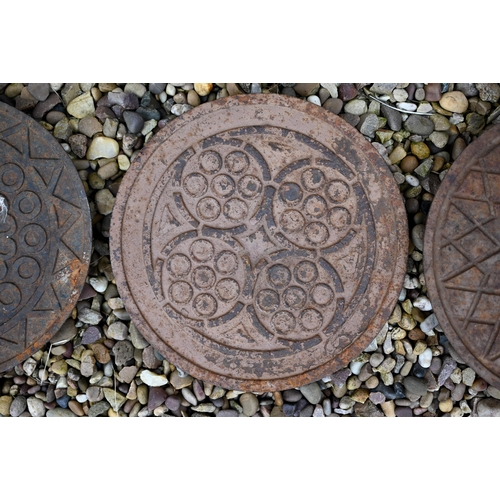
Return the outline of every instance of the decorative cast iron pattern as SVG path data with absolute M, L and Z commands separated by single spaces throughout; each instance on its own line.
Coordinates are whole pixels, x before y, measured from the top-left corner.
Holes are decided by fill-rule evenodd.
M 0 102 L 0 373 L 7 370 L 41 348 L 57 331 L 70 313 L 78 297 L 88 269 L 91 247 L 91 231 L 89 210 L 82 184 L 72 163 L 54 138 L 32 119 L 11 107 Z
M 488 382 L 500 389 L 500 127 L 498 126 L 483 134 L 463 152 L 445 178 L 432 205 L 425 236 L 425 266 L 426 280 L 435 313 L 445 333 L 464 360 Z
M 384 162 L 360 134 L 333 115 L 301 100 L 268 95 L 231 98 L 204 105 L 169 124 L 148 144 L 124 178 L 115 206 L 111 232 L 112 261 L 119 290 L 138 328 L 166 357 L 190 373 L 223 386 L 242 389 L 265 390 L 295 386 L 318 379 L 353 359 L 376 335 L 395 303 L 402 283 L 407 239 L 402 201 Z

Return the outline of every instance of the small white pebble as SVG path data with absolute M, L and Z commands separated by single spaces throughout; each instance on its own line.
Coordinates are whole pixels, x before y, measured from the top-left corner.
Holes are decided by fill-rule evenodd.
M 412 186 L 414 187 L 419 186 L 420 182 L 418 178 L 410 174 L 407 174 L 405 177 L 406 182 Z
M 307 101 L 308 101 L 319 106 L 321 106 L 321 101 L 319 97 L 315 95 L 314 95 L 307 97 Z
M 432 351 L 430 348 L 426 348 L 418 357 L 420 365 L 424 368 L 426 368 L 430 367 L 432 360 Z
M 413 306 L 423 311 L 428 311 L 432 310 L 432 306 L 430 300 L 426 296 L 422 295 L 416 298 L 413 302 Z
M 417 105 L 412 103 L 405 102 L 401 102 L 396 104 L 396 106 L 400 109 L 406 111 L 416 111 L 417 107 Z

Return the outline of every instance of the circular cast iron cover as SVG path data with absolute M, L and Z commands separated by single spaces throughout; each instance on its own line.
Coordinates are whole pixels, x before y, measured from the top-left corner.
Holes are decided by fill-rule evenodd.
M 400 193 L 386 165 L 372 146 L 353 128 L 333 114 L 307 102 L 275 95 L 232 97 L 205 104 L 173 120 L 149 142 L 128 171 L 120 187 L 112 218 L 110 246 L 117 287 L 139 331 L 168 359 L 192 375 L 227 388 L 258 391 L 278 390 L 313 382 L 346 365 L 370 343 L 392 311 L 401 288 L 406 265 L 407 239 L 406 217 Z
M 426 228 L 424 248 L 424 267 L 427 286 L 435 313 L 441 327 L 453 346 L 467 364 L 489 383 L 500 389 L 500 136 L 500 125 L 485 132 L 466 148 L 448 172 L 432 204 Z
M 52 136 L 30 117 L 10 106 L 0 103 L 0 372 L 7 371 L 44 346 L 57 331 L 69 315 L 77 300 L 87 273 L 91 250 L 91 228 L 89 207 L 82 183 L 69 157 Z

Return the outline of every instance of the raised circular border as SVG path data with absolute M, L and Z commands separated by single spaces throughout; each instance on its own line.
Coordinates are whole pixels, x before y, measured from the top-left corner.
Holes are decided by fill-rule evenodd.
M 345 366 L 365 348 L 378 333 L 392 312 L 399 295 L 406 270 L 408 242 L 408 231 L 403 199 L 387 166 L 379 154 L 359 132 L 336 115 L 310 103 L 294 98 L 271 94 L 265 95 L 255 95 L 232 96 L 201 105 L 183 114 L 168 124 L 151 139 L 136 158 L 124 177 L 118 193 L 111 222 L 110 235 L 111 260 L 117 286 L 127 309 L 136 325 L 149 342 L 169 360 L 193 376 L 226 388 L 259 392 L 278 390 L 301 386 L 317 380 Z M 370 283 L 378 292 L 376 299 L 380 306 L 365 330 L 337 356 L 322 364 L 300 374 L 281 379 L 265 380 L 238 378 L 212 372 L 199 367 L 168 346 L 161 337 L 161 332 L 153 331 L 135 301 L 130 289 L 143 283 L 128 283 L 125 276 L 123 259 L 128 259 L 129 255 L 122 255 L 121 244 L 124 213 L 135 183 L 144 166 L 157 149 L 182 130 L 184 126 L 215 111 L 232 111 L 235 106 L 273 106 L 290 110 L 288 114 L 299 113 L 312 129 L 312 122 L 319 120 L 325 124 L 325 129 L 331 126 L 331 140 L 335 145 L 335 154 L 347 160 L 355 149 L 366 161 L 369 172 L 363 172 L 366 177 L 370 177 L 380 185 L 371 192 L 370 200 L 377 227 L 391 226 L 391 232 L 386 229 L 386 241 L 378 253 L 378 266 L 372 273 Z M 190 136 L 185 142 L 203 139 Z M 387 279 L 387 269 L 392 270 L 391 279 Z M 258 123 L 259 118 L 257 112 L 254 120 Z M 279 126 L 271 121 L 268 125 Z

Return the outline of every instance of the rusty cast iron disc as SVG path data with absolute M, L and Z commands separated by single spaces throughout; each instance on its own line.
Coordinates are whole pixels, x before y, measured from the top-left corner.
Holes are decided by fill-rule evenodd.
M 82 183 L 69 157 L 54 138 L 29 116 L 0 102 L 0 373 L 8 370 L 41 348 L 57 331 L 67 318 L 78 298 L 88 270 L 91 248 L 91 228 L 89 208 Z
M 344 366 L 370 343 L 391 313 L 400 291 L 406 265 L 407 239 L 406 216 L 397 186 L 379 154 L 358 132 L 335 115 L 309 103 L 276 95 L 235 96 L 202 105 L 169 123 L 143 150 L 122 181 L 113 213 L 110 246 L 116 282 L 126 306 L 139 330 L 166 358 L 190 374 L 223 387 L 257 391 L 278 390 L 310 383 Z
M 447 174 L 432 204 L 426 227 L 424 250 L 424 265 L 426 281 L 435 314 L 442 329 L 464 361 L 488 382 L 500 389 L 500 136 L 500 125 L 485 132 L 465 149 Z

